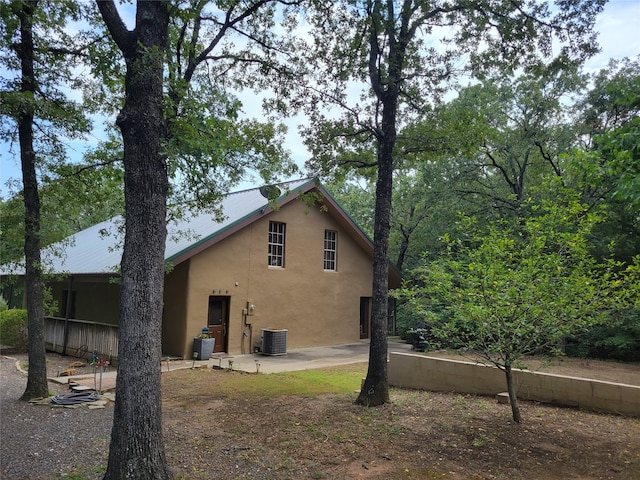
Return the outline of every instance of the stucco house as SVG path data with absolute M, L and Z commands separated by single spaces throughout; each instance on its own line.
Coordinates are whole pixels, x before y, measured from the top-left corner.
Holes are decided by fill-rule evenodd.
M 323 186 L 312 178 L 264 188 L 256 188 L 229 194 L 222 201 L 223 220 L 218 222 L 210 212 L 169 223 L 165 259 L 170 268 L 165 278 L 162 343 L 163 355 L 192 358 L 194 338 L 206 327 L 215 339 L 215 352 L 234 354 L 250 353 L 262 350 L 265 333 L 285 332 L 287 349 L 350 343 L 368 337 L 371 311 L 373 243 Z M 121 243 L 118 236 L 104 233 L 116 230 L 117 220 L 111 220 L 77 233 L 62 248 L 64 255 L 51 258 L 52 271 L 65 275 L 62 279 L 50 283 L 54 299 L 59 302 L 59 315 L 45 321 L 48 348 L 69 353 L 80 350 L 97 351 L 114 359 L 117 355 L 117 336 L 113 333 L 118 324 L 119 290 L 117 271 L 121 255 Z M 389 288 L 400 286 L 401 275 L 390 266 Z M 310 197 L 315 201 L 301 201 L 300 196 Z

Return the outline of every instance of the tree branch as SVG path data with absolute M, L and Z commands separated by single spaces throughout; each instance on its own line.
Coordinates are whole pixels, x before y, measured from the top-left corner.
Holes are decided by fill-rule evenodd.
M 134 46 L 135 34 L 127 29 L 118 12 L 117 8 L 112 0 L 95 0 L 104 21 L 112 37 L 120 49 L 124 52 L 128 52 Z

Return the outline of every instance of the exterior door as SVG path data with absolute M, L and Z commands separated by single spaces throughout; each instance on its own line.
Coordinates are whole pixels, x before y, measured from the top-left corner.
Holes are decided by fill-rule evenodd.
M 360 338 L 365 339 L 369 338 L 371 315 L 371 305 L 372 301 L 371 297 L 360 297 Z
M 229 323 L 229 303 L 230 297 L 224 296 L 209 296 L 208 320 L 209 336 L 215 338 L 214 349 L 214 353 L 227 352 L 227 338 Z

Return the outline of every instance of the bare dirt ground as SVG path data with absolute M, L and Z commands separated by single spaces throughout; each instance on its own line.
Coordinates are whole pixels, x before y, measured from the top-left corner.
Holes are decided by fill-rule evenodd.
M 172 370 L 163 374 L 163 409 L 166 452 L 168 462 L 177 479 L 404 479 L 535 479 L 539 480 L 568 479 L 590 480 L 603 479 L 640 480 L 640 419 L 562 408 L 530 402 L 521 402 L 523 424 L 517 425 L 511 421 L 510 407 L 487 397 L 392 389 L 390 405 L 368 409 L 354 404 L 356 393 L 311 395 L 270 395 L 256 387 L 254 393 L 239 395 L 228 387 L 230 379 L 240 376 L 250 383 L 258 375 L 217 369 Z M 640 384 L 640 366 L 594 361 L 533 359 L 528 368 L 547 372 L 595 378 L 623 383 Z M 99 479 L 106 458 L 81 458 L 79 450 L 75 472 L 84 472 L 80 479 Z M 331 369 L 366 374 L 366 364 L 354 364 Z M 58 474 L 40 472 L 38 478 L 63 478 Z M 112 415 L 113 409 L 108 407 L 91 415 Z M 52 357 L 48 363 L 53 371 L 62 360 Z M 9 422 L 3 421 L 3 438 Z M 446 352 L 440 352 L 439 356 L 452 356 Z
M 278 397 L 259 396 L 227 400 L 229 393 L 213 387 L 227 375 L 244 375 L 236 372 L 203 370 L 198 372 L 181 371 L 164 377 L 164 409 L 169 461 L 184 479 L 228 478 L 397 479 L 549 479 L 640 479 L 640 419 L 602 414 L 525 402 L 520 403 L 524 422 L 519 425 L 512 423 L 509 405 L 499 405 L 493 398 L 393 389 L 390 405 L 368 409 L 354 404 L 355 395 L 282 396 Z M 557 365 L 545 365 L 544 371 L 590 377 L 603 376 L 605 380 L 639 384 L 640 366 L 565 359 Z M 366 374 L 366 363 L 341 367 Z M 238 465 L 234 476 L 233 465 Z
M 581 359 L 562 357 L 549 357 L 537 356 L 524 359 L 521 366 L 528 370 L 565 375 L 640 386 L 640 364 L 628 364 L 617 362 L 588 359 Z M 426 355 L 463 361 L 481 361 L 480 357 L 474 355 L 441 350 L 428 353 Z

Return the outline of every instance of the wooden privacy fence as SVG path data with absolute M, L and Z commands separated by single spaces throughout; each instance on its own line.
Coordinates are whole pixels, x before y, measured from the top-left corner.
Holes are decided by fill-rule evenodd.
M 118 340 L 118 329 L 117 325 L 96 322 L 76 319 L 68 319 L 57 317 L 45 317 L 45 344 L 47 349 L 61 354 L 90 359 L 95 351 L 101 357 L 109 361 L 111 365 L 117 365 Z

